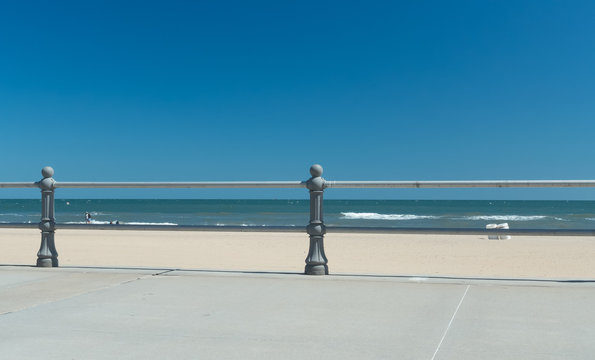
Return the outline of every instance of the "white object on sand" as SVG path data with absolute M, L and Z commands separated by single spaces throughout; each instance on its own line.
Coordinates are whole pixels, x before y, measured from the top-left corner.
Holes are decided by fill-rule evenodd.
M 486 229 L 509 229 L 509 227 L 508 223 L 503 223 L 501 224 L 488 224 L 486 225 Z M 507 240 L 511 239 L 511 236 L 507 235 L 501 236 L 495 235 L 492 235 L 488 236 L 489 241 L 490 240 Z

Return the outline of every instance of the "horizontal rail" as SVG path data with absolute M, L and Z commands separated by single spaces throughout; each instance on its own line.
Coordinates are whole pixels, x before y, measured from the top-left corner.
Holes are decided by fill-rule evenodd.
M 306 187 L 306 183 L 298 181 L 267 181 L 263 182 L 251 181 L 239 181 L 237 182 L 56 182 L 54 185 L 55 188 L 302 188 Z
M 595 187 L 595 180 L 488 180 L 484 181 L 324 181 L 324 188 L 551 188 L 555 187 L 560 188 Z M 232 181 L 210 182 L 63 182 L 59 181 L 54 183 L 53 188 L 305 188 L 307 183 L 303 181 Z M 38 188 L 40 183 L 16 182 L 0 182 L 0 188 Z
M 39 186 L 37 182 L 0 182 L 0 188 L 38 188 Z
M 491 180 L 487 181 L 325 181 L 325 187 L 330 188 L 517 188 L 540 187 L 595 187 L 595 180 L 502 180 L 498 181 Z
M 379 227 L 352 227 L 326 226 L 327 233 L 358 233 L 391 234 L 458 235 L 487 235 L 500 236 L 504 235 L 527 236 L 595 236 L 595 229 L 495 229 L 473 228 L 401 228 Z M 230 232 L 296 232 L 303 233 L 305 227 L 299 226 L 233 226 L 187 225 L 146 225 L 106 224 L 63 224 L 57 223 L 55 229 L 101 230 L 127 230 L 150 231 L 207 231 Z M 28 223 L 1 223 L 0 228 L 25 228 L 34 229 L 38 228 L 38 224 Z

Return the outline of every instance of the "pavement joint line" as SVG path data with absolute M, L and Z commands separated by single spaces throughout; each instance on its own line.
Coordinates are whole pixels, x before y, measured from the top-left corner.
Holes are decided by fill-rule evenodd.
M 445 339 L 447 334 L 450 329 L 453 322 L 466 296 L 471 285 L 467 285 L 465 291 L 458 304 L 452 316 L 436 349 L 431 359 L 432 360 L 434 360 L 440 349 Z
M 152 276 L 160 276 L 168 273 L 177 271 L 177 269 L 169 269 L 167 270 L 163 270 L 163 271 L 152 274 Z
M 178 271 L 175 269 L 167 269 L 155 273 L 143 275 L 139 275 L 136 279 L 131 279 L 127 281 L 124 281 L 118 284 L 117 284 L 113 286 L 118 286 L 131 283 L 137 281 L 142 280 L 149 277 L 154 277 L 163 275 L 168 273 Z

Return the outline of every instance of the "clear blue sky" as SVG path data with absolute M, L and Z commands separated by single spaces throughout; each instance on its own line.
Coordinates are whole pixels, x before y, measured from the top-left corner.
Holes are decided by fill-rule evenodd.
M 38 181 L 42 166 L 53 165 L 57 181 L 135 181 L 306 180 L 310 164 L 322 163 L 328 180 L 595 179 L 595 1 L 148 1 L 4 1 L 0 3 L 0 181 Z M 326 191 L 329 198 L 376 198 L 595 199 L 595 189 L 511 190 L 334 190 Z M 109 191 L 63 189 L 60 197 L 306 197 L 305 190 Z M 3 189 L 0 197 L 39 196 L 34 190 Z

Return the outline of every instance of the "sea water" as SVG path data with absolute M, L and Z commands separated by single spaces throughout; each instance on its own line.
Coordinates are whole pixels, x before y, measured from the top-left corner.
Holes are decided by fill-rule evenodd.
M 324 220 L 326 225 L 336 226 L 447 228 L 483 228 L 490 223 L 508 223 L 511 229 L 595 229 L 595 201 L 507 201 L 459 200 L 324 200 Z M 90 212 L 93 223 L 106 224 L 118 222 L 122 224 L 157 225 L 272 226 L 306 226 L 309 220 L 309 200 L 219 200 L 99 199 L 86 200 L 78 199 L 57 199 L 55 206 L 56 223 L 85 223 L 85 212 Z M 41 200 L 0 199 L 0 223 L 36 223 L 40 222 Z

